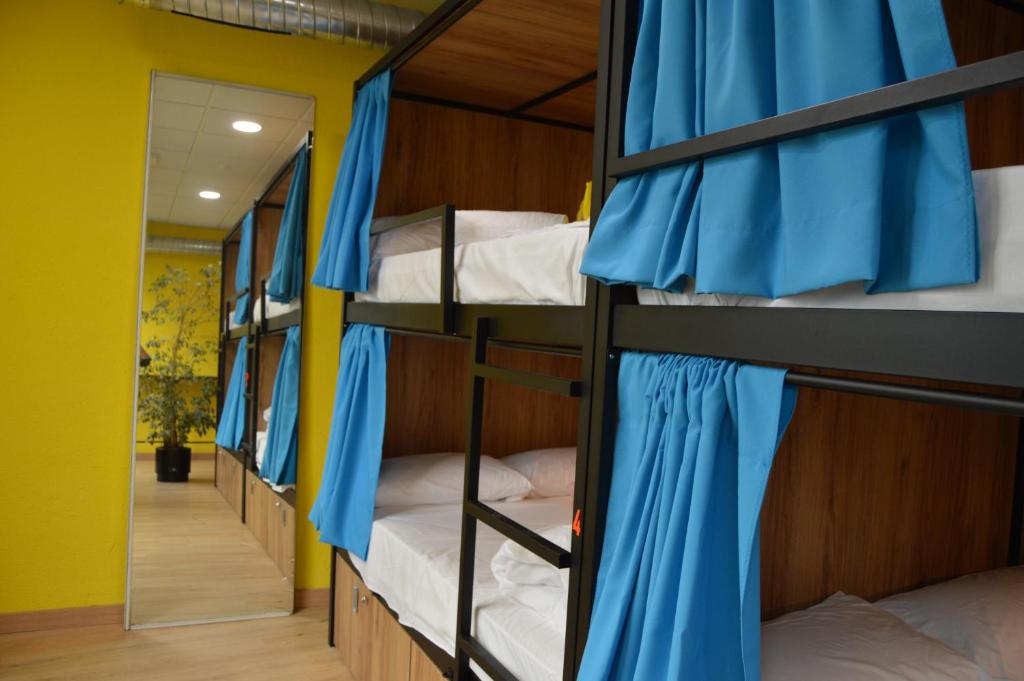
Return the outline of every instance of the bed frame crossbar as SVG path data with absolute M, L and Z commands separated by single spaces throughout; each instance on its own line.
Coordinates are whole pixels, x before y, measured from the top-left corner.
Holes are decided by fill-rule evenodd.
M 639 153 L 613 159 L 609 165 L 610 175 L 619 178 L 680 164 L 736 152 L 772 143 L 889 117 L 925 108 L 947 104 L 970 97 L 1018 86 L 1024 84 L 1024 50 L 942 72 L 768 118 Z

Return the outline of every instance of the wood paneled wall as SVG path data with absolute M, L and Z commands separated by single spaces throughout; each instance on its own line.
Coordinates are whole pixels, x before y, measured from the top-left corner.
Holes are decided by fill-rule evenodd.
M 379 216 L 406 214 L 444 203 L 453 203 L 459 209 L 520 210 L 556 212 L 574 216 L 583 195 L 585 183 L 591 178 L 592 133 L 510 119 L 505 117 L 393 99 L 391 104 L 387 141 L 375 213 Z
M 977 169 L 998 167 L 1024 163 L 1024 88 L 1018 88 L 967 100 L 966 111 L 973 167 Z M 976 0 L 943 0 L 950 36 L 958 62 L 962 65 L 1024 49 L 1024 16 L 988 1 Z
M 463 342 L 443 341 L 393 335 L 388 364 L 388 393 L 384 448 L 384 457 L 451 451 L 464 452 L 466 431 L 469 346 Z M 575 445 L 579 401 L 490 380 L 486 388 L 482 452 L 497 457 L 536 448 Z M 492 348 L 489 353 L 489 363 L 540 373 L 578 378 L 581 368 L 578 358 Z
M 277 371 L 283 350 L 285 337 L 281 335 L 264 335 L 259 337 L 260 349 L 258 397 L 256 408 L 257 430 L 266 430 L 268 425 L 263 419 L 262 414 L 265 409 L 271 405 L 272 394 Z
M 801 388 L 796 413 L 777 454 L 762 515 L 762 614 L 766 619 L 810 605 L 839 590 L 871 599 L 976 571 L 1000 567 L 1006 564 L 1018 419 L 989 413 Z
M 222 302 L 223 308 L 221 315 L 221 323 L 226 317 L 229 309 L 233 312 L 235 308 L 235 275 L 237 267 L 237 262 L 239 250 L 239 241 L 231 241 L 227 243 L 224 253 L 225 261 L 222 269 L 224 298 Z
M 253 299 L 254 303 L 258 300 L 260 293 L 260 281 L 269 278 L 272 268 L 283 210 L 279 208 L 262 206 L 255 211 L 255 248 L 254 257 L 255 275 L 252 285 Z

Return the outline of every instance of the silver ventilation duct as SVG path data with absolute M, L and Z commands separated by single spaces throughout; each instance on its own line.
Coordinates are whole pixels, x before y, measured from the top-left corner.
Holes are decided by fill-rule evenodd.
M 148 236 L 146 242 L 146 252 L 187 254 L 194 255 L 221 256 L 221 241 L 158 236 Z
M 413 30 L 426 15 L 419 11 L 366 0 L 135 0 L 136 4 L 146 7 L 179 13 L 222 23 L 322 39 L 384 47 L 393 45 Z

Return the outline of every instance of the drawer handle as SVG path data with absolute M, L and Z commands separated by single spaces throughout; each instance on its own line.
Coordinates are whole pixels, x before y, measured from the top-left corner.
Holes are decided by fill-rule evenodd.
M 358 614 L 359 596 L 359 591 L 358 587 L 352 587 L 352 595 L 351 610 L 353 614 Z

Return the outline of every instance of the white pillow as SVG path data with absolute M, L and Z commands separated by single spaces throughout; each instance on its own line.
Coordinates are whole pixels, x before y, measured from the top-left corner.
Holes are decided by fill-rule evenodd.
M 375 506 L 390 506 L 457 503 L 463 500 L 464 467 L 465 455 L 457 453 L 440 453 L 392 458 L 382 460 Z M 530 483 L 524 476 L 491 457 L 481 456 L 479 497 L 480 501 L 518 501 L 524 499 L 531 491 Z
M 528 479 L 533 489 L 530 497 L 548 497 L 569 496 L 573 494 L 576 462 L 576 447 L 563 447 L 528 451 L 511 455 L 503 458 L 502 463 L 517 471 Z
M 537 212 L 489 211 L 459 210 L 455 216 L 455 245 L 500 238 L 523 232 L 541 229 L 554 225 L 563 225 L 567 220 L 567 215 Z M 440 218 L 433 218 L 428 220 L 381 233 L 371 239 L 371 252 L 373 257 L 378 258 L 440 248 L 441 244 Z
M 762 681 L 991 681 L 985 671 L 941 642 L 921 634 L 893 615 L 859 598 L 839 592 L 815 606 L 763 624 L 761 642 Z
M 943 642 L 975 662 L 993 676 L 1011 679 L 1024 679 L 1024 565 L 968 575 L 954 580 L 884 599 L 876 604 L 922 632 Z

